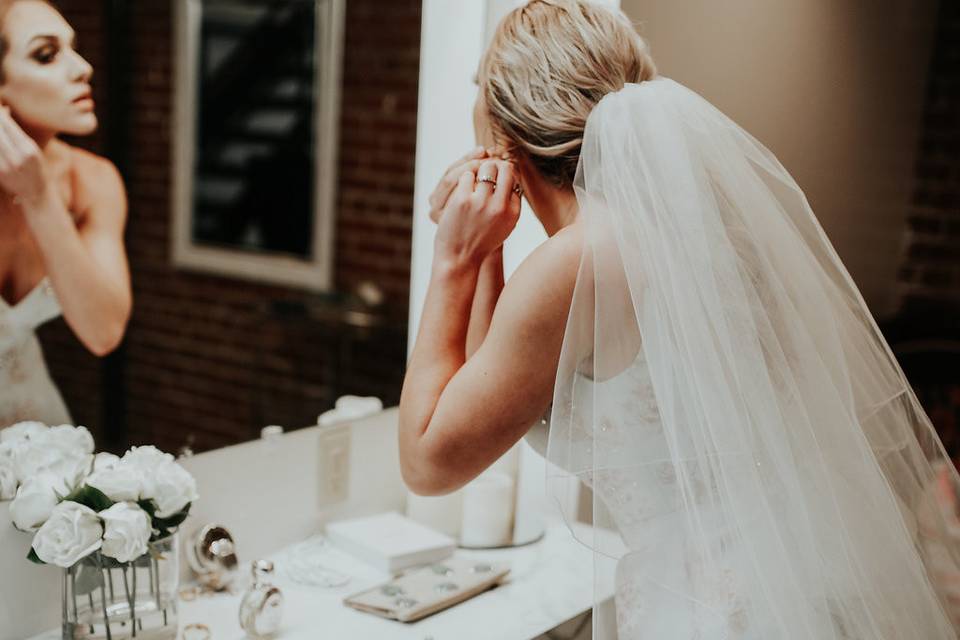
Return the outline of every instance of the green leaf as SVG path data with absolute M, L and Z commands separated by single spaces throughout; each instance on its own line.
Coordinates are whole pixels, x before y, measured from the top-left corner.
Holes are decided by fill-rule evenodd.
M 26 557 L 30 561 L 36 564 L 45 565 L 43 564 L 47 564 L 39 558 L 36 553 L 34 549 L 31 547 L 29 552 Z
M 155 502 L 151 499 L 142 499 L 137 501 L 138 506 L 140 506 L 150 517 L 152 521 L 155 517 L 156 507 L 157 509 Z
M 115 503 L 101 491 L 91 486 L 83 485 L 67 496 L 65 500 L 73 501 L 86 506 L 97 512 L 105 510 Z
M 184 510 L 168 518 L 162 519 L 158 519 L 156 522 L 164 528 L 169 529 L 179 526 L 188 516 L 188 510 Z

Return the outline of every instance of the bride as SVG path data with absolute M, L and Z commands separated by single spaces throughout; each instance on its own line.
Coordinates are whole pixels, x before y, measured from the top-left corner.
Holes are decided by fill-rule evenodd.
M 59 134 L 88 135 L 97 128 L 90 88 L 92 68 L 74 49 L 74 33 L 62 16 L 43 0 L 0 0 L 0 429 L 25 419 L 54 424 L 70 422 L 69 413 L 49 376 L 34 331 L 41 324 L 62 313 L 74 334 L 93 353 L 100 356 L 112 351 L 122 338 L 131 308 L 129 273 L 123 242 L 127 200 L 121 178 L 111 162 L 60 141 Z
M 872 640 L 956 638 L 960 623 L 946 593 L 960 563 L 949 520 L 933 499 L 936 471 L 946 453 L 863 300 L 792 177 L 765 147 L 698 94 L 657 72 L 645 44 L 623 14 L 580 0 L 533 0 L 504 17 L 481 63 L 474 120 L 481 148 L 452 165 L 430 200 L 437 226 L 430 283 L 401 395 L 399 439 L 402 475 L 410 490 L 423 495 L 449 494 L 478 475 L 524 436 L 551 461 L 547 490 L 563 506 L 564 476 L 576 477 L 593 490 L 592 525 L 616 530 L 622 546 L 583 539 L 598 554 L 616 559 L 615 629 L 594 615 L 594 638 L 698 640 Z M 500 247 L 518 221 L 522 193 L 549 236 L 504 285 Z M 948 480 L 960 481 L 952 465 Z

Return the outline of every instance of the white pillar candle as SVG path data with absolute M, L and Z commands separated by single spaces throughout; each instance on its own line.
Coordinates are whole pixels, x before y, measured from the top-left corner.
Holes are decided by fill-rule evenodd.
M 545 460 L 522 438 L 519 442 L 519 468 L 517 474 L 517 486 L 514 512 L 515 516 L 512 541 L 514 545 L 526 544 L 538 538 L 544 533 L 545 527 L 544 520 L 547 502 L 545 478 L 546 474 Z
M 460 544 L 469 547 L 490 547 L 510 544 L 512 540 L 514 480 L 505 473 L 498 471 L 490 471 L 483 474 L 464 487 L 462 523 L 460 533 Z
M 407 493 L 406 515 L 413 520 L 446 534 L 455 539 L 459 537 L 462 517 L 462 489 L 444 496 L 421 496 L 411 492 Z

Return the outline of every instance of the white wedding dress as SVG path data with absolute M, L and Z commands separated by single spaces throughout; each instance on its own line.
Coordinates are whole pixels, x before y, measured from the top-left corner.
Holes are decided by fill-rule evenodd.
M 44 359 L 41 347 L 35 333 L 38 327 L 60 315 L 61 309 L 49 281 L 45 278 L 24 298 L 12 307 L 0 297 L 0 429 L 24 420 L 34 420 L 53 425 L 71 423 L 70 415 L 57 388 L 50 377 Z
M 612 520 L 609 524 L 619 533 L 629 552 L 618 560 L 615 581 L 616 624 L 620 640 L 651 637 L 644 634 L 655 628 L 660 635 L 652 636 L 680 640 L 732 638 L 768 639 L 758 632 L 748 635 L 744 607 L 726 574 L 706 575 L 695 559 L 695 552 L 684 535 L 684 522 L 665 488 L 675 486 L 676 479 L 643 348 L 623 373 L 598 383 L 580 374 L 581 385 L 576 401 L 585 415 L 594 413 L 589 407 L 595 397 L 618 397 L 632 419 L 627 429 L 640 441 L 633 443 L 651 452 L 662 451 L 662 463 L 645 465 L 640 468 L 598 469 L 580 476 Z M 533 449 L 546 459 L 551 413 L 550 408 L 524 436 Z M 648 580 L 643 576 L 671 574 L 669 584 Z M 729 562 L 737 561 L 737 549 L 726 547 Z M 692 600 L 679 594 L 700 592 L 701 600 Z M 608 420 L 599 419 L 602 430 Z

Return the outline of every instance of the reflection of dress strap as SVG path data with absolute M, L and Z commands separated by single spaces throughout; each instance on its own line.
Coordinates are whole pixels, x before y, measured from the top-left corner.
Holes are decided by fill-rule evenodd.
M 41 325 L 55 318 L 61 314 L 61 308 L 57 297 L 48 277 L 44 277 L 15 307 L 8 309 L 10 324 L 18 329 L 31 332 Z

